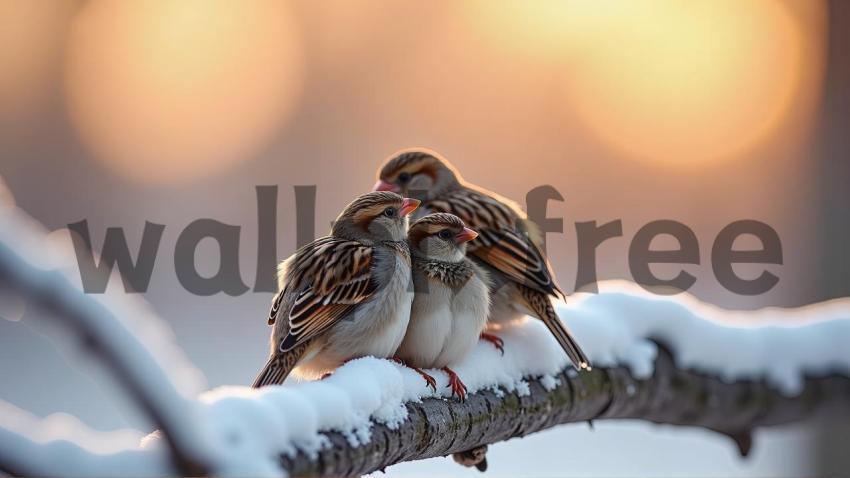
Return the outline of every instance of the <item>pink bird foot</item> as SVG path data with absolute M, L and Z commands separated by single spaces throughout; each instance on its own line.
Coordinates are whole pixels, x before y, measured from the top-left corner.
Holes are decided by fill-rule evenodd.
M 457 396 L 461 401 L 465 401 L 467 393 L 467 389 L 459 377 L 454 371 L 447 367 L 443 367 L 442 370 L 448 374 L 449 378 L 449 383 L 446 387 L 451 387 L 452 391 L 452 396 Z
M 480 334 L 480 339 L 491 343 L 500 351 L 501 355 L 504 355 L 504 342 L 501 338 L 494 334 L 484 332 Z
M 433 392 L 436 392 L 436 379 L 432 376 L 422 370 L 422 369 L 408 365 L 404 360 L 397 357 L 393 357 L 389 359 L 401 365 L 411 369 L 418 373 L 425 381 L 427 386 L 432 389 Z

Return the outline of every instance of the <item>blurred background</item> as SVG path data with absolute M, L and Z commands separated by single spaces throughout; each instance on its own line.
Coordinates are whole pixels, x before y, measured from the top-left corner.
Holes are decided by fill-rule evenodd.
M 723 307 L 743 309 L 799 305 L 850 294 L 850 134 L 850 4 L 841 0 L 573 0 L 522 2 L 471 0 L 463 2 L 151 0 L 137 2 L 44 0 L 0 0 L 0 173 L 20 207 L 53 230 L 57 241 L 70 245 L 66 224 L 86 219 L 97 251 L 108 227 L 122 227 L 135 258 L 145 221 L 166 225 L 149 289 L 142 295 L 173 328 L 180 344 L 212 385 L 249 384 L 266 357 L 268 330 L 264 319 L 272 293 L 195 297 L 180 286 L 174 271 L 174 244 L 191 221 L 205 217 L 241 227 L 241 279 L 252 288 L 256 269 L 257 219 L 255 185 L 278 185 L 278 259 L 295 250 L 294 185 L 317 185 L 316 232 L 322 235 L 343 205 L 373 184 L 377 167 L 390 154 L 403 147 L 428 146 L 448 157 L 469 180 L 524 203 L 526 192 L 545 183 L 554 186 L 566 200 L 550 203 L 549 217 L 563 217 L 564 233 L 548 235 L 548 251 L 565 290 L 573 290 L 576 273 L 575 222 L 622 220 L 624 235 L 598 247 L 598 278 L 629 278 L 628 245 L 635 232 L 650 220 L 674 219 L 690 226 L 699 238 L 701 264 L 652 267 L 659 276 L 670 277 L 683 268 L 698 278 L 690 293 Z M 846 472 L 850 465 L 839 444 L 850 430 L 828 420 L 759 432 L 752 458 L 740 460 L 731 441 L 702 431 L 628 423 L 567 426 L 491 447 L 489 476 L 809 476 Z M 73 413 L 95 428 L 149 427 L 116 393 L 105 377 L 15 298 L 0 297 L 0 379 L 0 398 L 38 414 Z M 738 219 L 758 219 L 776 228 L 783 246 L 783 265 L 735 267 L 742 277 L 755 277 L 765 268 L 780 277 L 776 287 L 758 296 L 738 296 L 720 286 L 711 269 L 711 244 L 722 227 Z M 390 467 L 389 476 L 479 475 L 443 458 Z M 218 246 L 205 239 L 195 252 L 199 272 L 209 277 L 218 269 Z M 125 294 L 115 270 L 107 293 Z M 742 236 L 735 247 L 759 247 L 758 241 Z M 670 237 L 658 237 L 653 248 L 676 246 Z

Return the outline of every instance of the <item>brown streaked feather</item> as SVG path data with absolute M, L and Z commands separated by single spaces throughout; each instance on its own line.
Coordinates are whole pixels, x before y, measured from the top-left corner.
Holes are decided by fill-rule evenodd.
M 324 304 L 325 299 L 320 296 L 315 296 L 310 300 L 303 302 L 304 306 L 296 311 L 293 307 L 294 313 L 290 315 L 290 327 L 289 334 L 298 337 L 300 341 L 309 339 L 324 330 L 345 313 L 350 308 L 348 304 Z M 296 306 L 301 305 L 296 302 Z
M 371 277 L 372 247 L 358 242 L 330 237 L 324 237 L 299 250 L 291 264 L 287 268 L 284 280 L 287 289 L 300 290 L 288 315 L 289 331 L 280 346 L 280 351 L 287 351 L 323 332 L 357 305 L 372 296 L 376 290 L 376 286 Z
M 304 246 L 297 251 L 293 260 L 287 267 L 281 280 L 286 289 L 298 290 L 306 286 L 312 286 L 318 289 L 319 293 L 326 294 L 334 287 L 340 283 L 349 281 L 369 267 L 372 256 L 372 247 L 355 241 L 326 236 Z
M 253 388 L 258 388 L 264 386 L 281 384 L 293 369 L 309 346 L 309 341 L 307 341 L 289 351 L 272 355 L 262 370 L 255 379 L 252 385 Z
M 280 290 L 274 297 L 272 301 L 272 306 L 268 316 L 267 322 L 269 326 L 274 324 L 279 313 L 281 304 L 284 297 L 284 290 Z
M 553 308 L 550 297 L 535 290 L 521 285 L 517 285 L 518 290 L 527 306 L 547 327 L 571 360 L 574 367 L 579 370 L 584 369 L 591 369 L 590 361 L 562 322 Z
M 418 247 L 419 244 L 425 237 L 436 234 L 445 229 L 455 230 L 459 233 L 465 226 L 464 222 L 457 216 L 453 214 L 439 212 L 441 213 L 431 213 L 417 220 L 410 225 L 408 231 L 408 241 Z
M 379 176 L 385 180 L 393 182 L 402 172 L 427 174 L 433 178 L 436 174 L 436 166 L 439 160 L 436 157 L 434 152 L 423 149 L 407 151 L 397 154 L 382 167 Z
M 340 214 L 332 227 L 332 236 L 341 237 L 340 229 L 347 222 L 351 223 L 365 229 L 373 218 L 382 212 L 386 207 L 391 206 L 398 208 L 402 205 L 403 197 L 395 193 L 386 191 L 375 191 L 359 197 L 347 205 L 345 209 Z
M 429 214 L 415 221 L 410 225 L 410 229 L 424 228 L 430 232 L 435 232 L 443 229 L 447 227 L 459 229 L 465 227 L 464 222 L 457 216 L 450 213 L 439 212 Z
M 484 244 L 473 248 L 470 253 L 499 270 L 516 282 L 533 288 L 550 295 L 555 289 L 547 263 L 539 254 L 535 254 L 533 248 L 528 247 L 529 242 L 518 237 L 516 233 L 506 230 L 497 232 L 489 231 L 486 235 Z
M 516 206 L 490 196 L 485 192 L 463 187 L 449 193 L 437 200 L 429 201 L 426 205 L 427 209 L 455 214 L 469 227 L 478 232 L 479 236 L 468 244 L 468 252 L 506 275 L 515 282 L 549 295 L 563 295 L 554 280 L 554 274 L 540 247 L 538 234 L 528 229 L 523 214 Z

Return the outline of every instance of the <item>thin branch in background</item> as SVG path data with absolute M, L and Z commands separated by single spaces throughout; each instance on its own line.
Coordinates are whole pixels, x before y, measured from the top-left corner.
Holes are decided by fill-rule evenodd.
M 161 369 L 151 352 L 115 315 L 113 311 L 100 296 L 85 294 L 76 287 L 67 275 L 47 264 L 40 264 L 40 257 L 34 255 L 34 248 L 45 243 L 44 235 L 31 221 L 13 207 L 0 206 L 0 282 L 24 296 L 33 304 L 40 306 L 47 312 L 46 316 L 57 320 L 71 332 L 77 335 L 111 372 L 114 377 L 137 404 L 163 432 L 180 472 L 186 475 L 200 475 L 210 470 L 204 465 L 214 461 L 208 452 L 213 448 L 209 442 L 209 434 L 204 431 L 207 426 L 189 400 L 178 392 L 165 371 Z M 49 251 L 38 251 L 43 255 L 48 255 Z

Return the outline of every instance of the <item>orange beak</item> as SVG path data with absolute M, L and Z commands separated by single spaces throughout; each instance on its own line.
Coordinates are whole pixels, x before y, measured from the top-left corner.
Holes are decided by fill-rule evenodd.
M 409 214 L 419 207 L 421 202 L 420 200 L 409 198 L 404 198 L 403 201 L 402 206 L 399 211 L 399 216 L 403 217 Z
M 461 244 L 470 241 L 476 238 L 479 234 L 475 231 L 469 228 L 464 227 L 462 231 L 455 236 L 455 244 Z
M 385 191 L 398 192 L 402 189 L 399 186 L 386 182 L 382 180 L 378 180 L 373 187 L 373 191 Z

